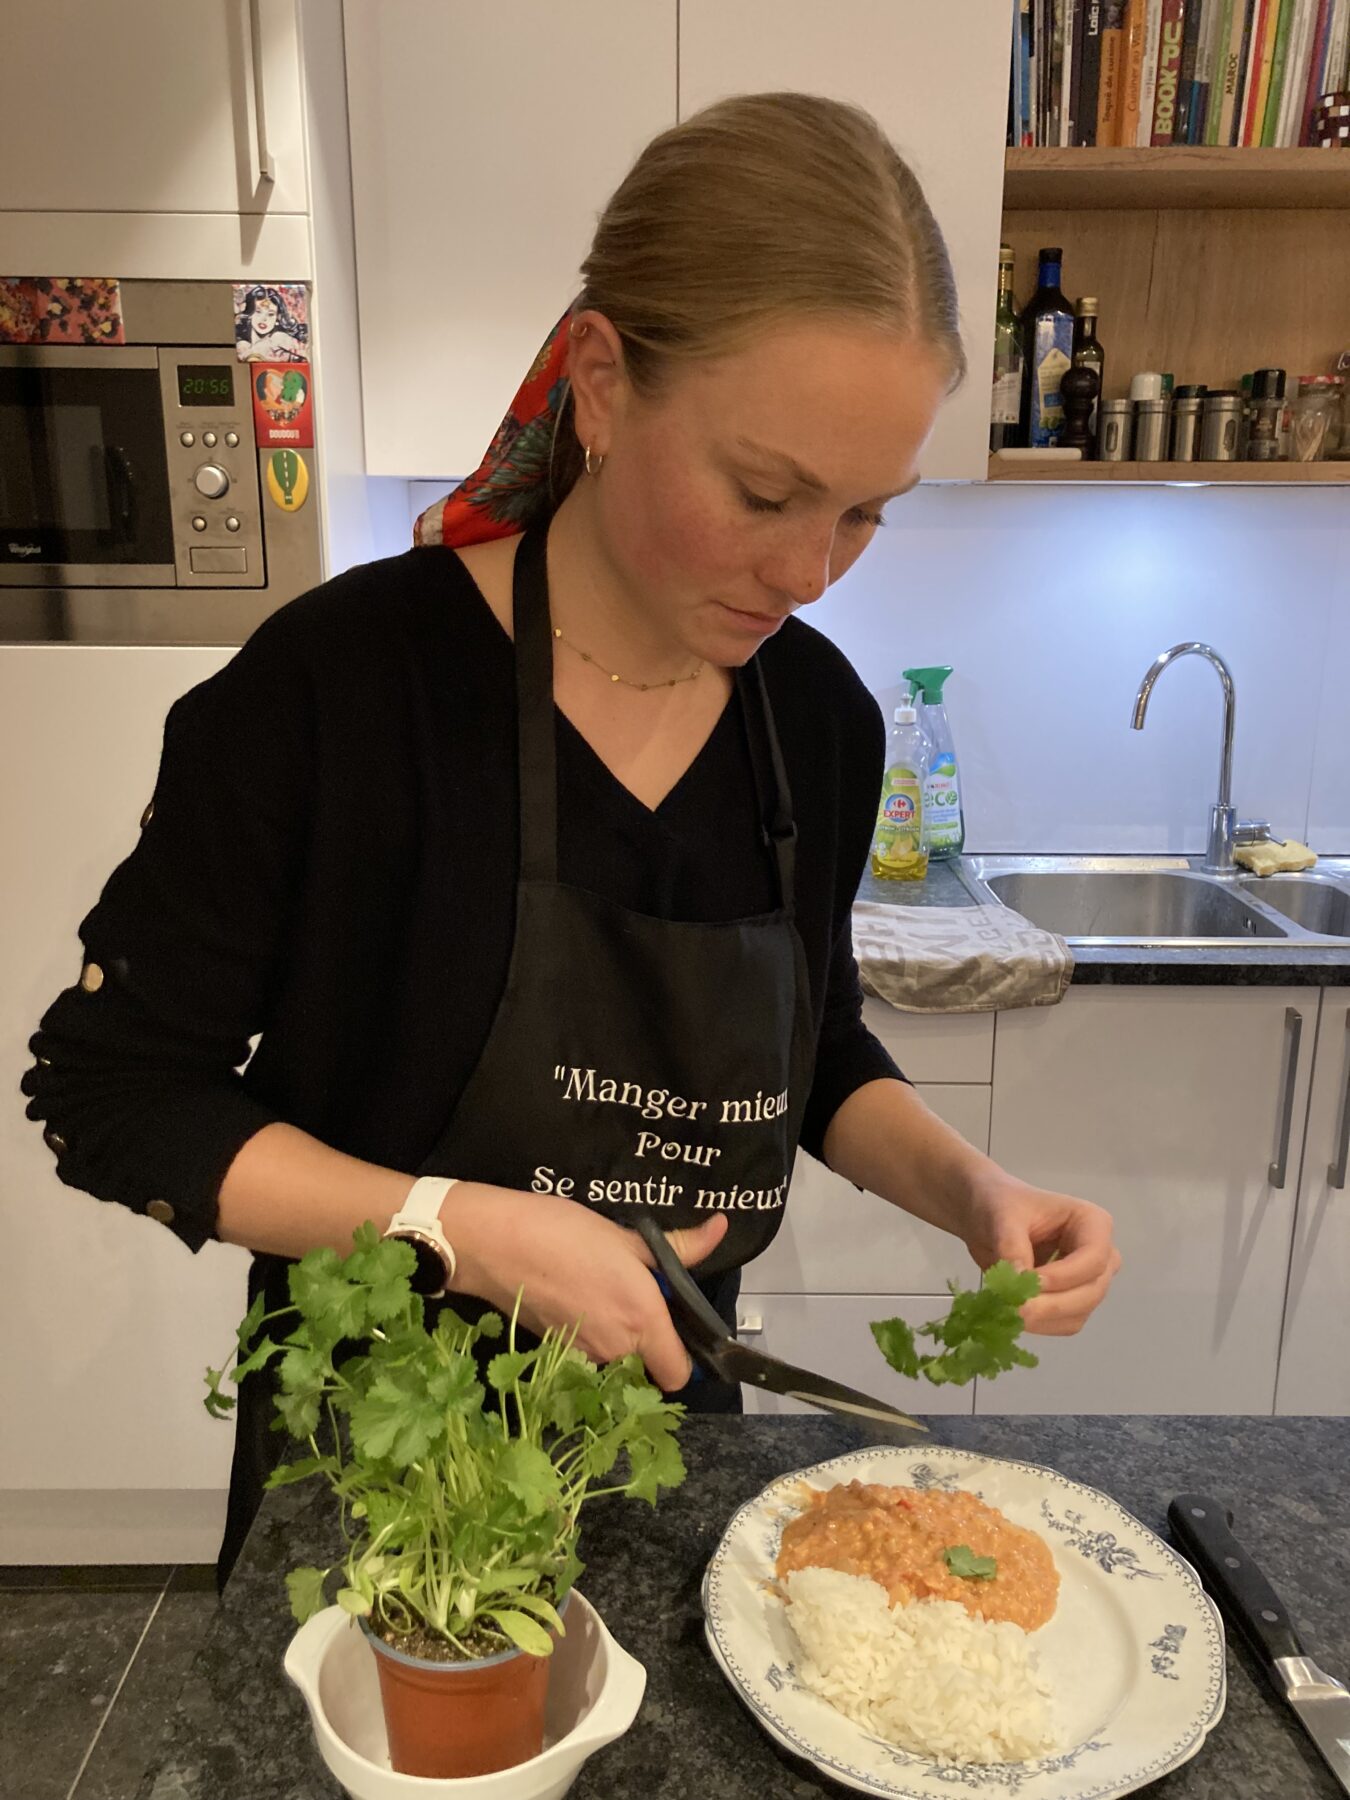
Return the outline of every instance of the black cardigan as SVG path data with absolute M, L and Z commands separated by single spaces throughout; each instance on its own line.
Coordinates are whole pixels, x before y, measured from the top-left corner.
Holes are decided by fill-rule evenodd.
M 22 1085 L 66 1183 L 162 1220 L 194 1250 L 214 1234 L 218 1189 L 237 1151 L 262 1125 L 281 1119 L 356 1157 L 411 1172 L 431 1150 L 476 1062 L 506 977 L 519 846 L 512 645 L 454 552 L 430 547 L 352 570 L 292 602 L 266 621 L 227 666 L 171 706 L 154 794 L 140 839 L 80 926 L 82 974 L 45 1012 Z M 899 1071 L 862 1024 L 849 914 L 867 853 L 884 752 L 879 710 L 845 659 L 822 635 L 794 619 L 760 650 L 800 827 L 796 914 L 809 968 L 818 1057 L 800 1141 L 817 1155 L 836 1108 L 861 1084 Z M 719 920 L 768 910 L 776 898 L 757 824 L 744 727 L 734 698 L 698 759 L 655 814 L 636 801 L 559 714 L 560 877 L 657 916 Z

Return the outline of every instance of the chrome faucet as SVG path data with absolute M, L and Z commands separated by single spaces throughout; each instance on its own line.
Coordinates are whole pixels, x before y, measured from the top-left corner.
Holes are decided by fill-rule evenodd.
M 1210 813 L 1208 844 L 1203 866 L 1207 873 L 1232 876 L 1235 872 L 1233 853 L 1235 845 L 1269 840 L 1271 834 L 1268 821 L 1239 821 L 1232 803 L 1232 766 L 1235 719 L 1235 686 L 1231 672 L 1223 658 L 1208 644 L 1192 642 L 1177 645 L 1159 655 L 1146 673 L 1138 689 L 1131 723 L 1133 729 L 1142 730 L 1151 693 L 1164 668 L 1186 654 L 1197 654 L 1207 659 L 1216 670 L 1223 688 L 1224 710 L 1218 799 Z

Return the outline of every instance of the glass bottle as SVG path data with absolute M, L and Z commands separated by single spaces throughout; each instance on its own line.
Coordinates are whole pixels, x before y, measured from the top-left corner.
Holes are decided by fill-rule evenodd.
M 991 452 L 1021 443 L 1021 409 L 1024 360 L 1021 327 L 1013 302 L 1014 253 L 1010 245 L 1002 244 L 999 249 L 998 296 L 996 316 L 990 434 Z
M 1099 431 L 1098 423 L 1100 398 L 1104 393 L 1104 350 L 1097 335 L 1099 301 L 1094 297 L 1083 297 L 1077 301 L 1072 359 L 1073 367 L 1088 367 L 1095 370 L 1098 380 L 1098 401 L 1094 404 L 1089 422 L 1089 428 L 1095 455 Z
M 1032 449 L 1057 446 L 1064 421 L 1060 379 L 1072 363 L 1074 315 L 1060 287 L 1063 251 L 1058 246 L 1040 249 L 1038 286 L 1022 315 L 1023 339 L 1025 357 L 1022 418 L 1023 442 Z

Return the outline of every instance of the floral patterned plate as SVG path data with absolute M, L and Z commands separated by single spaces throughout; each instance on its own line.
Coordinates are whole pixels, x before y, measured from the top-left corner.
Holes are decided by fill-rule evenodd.
M 780 1478 L 734 1515 L 709 1565 L 703 1585 L 706 1636 L 718 1665 L 751 1714 L 771 1737 L 843 1785 L 888 1800 L 953 1800 L 963 1791 L 992 1800 L 1110 1800 L 1156 1780 L 1194 1756 L 1223 1712 L 1226 1694 L 1223 1626 L 1188 1563 L 1110 1498 L 1042 1467 L 930 1446 L 865 1449 Z M 822 1489 L 853 1480 L 973 1491 L 1014 1522 L 1037 1530 L 1050 1546 L 1062 1580 L 1057 1612 L 1032 1640 L 1050 1682 L 1063 1750 L 1033 1761 L 993 1765 L 942 1765 L 874 1738 L 796 1680 L 797 1646 L 782 1602 L 770 1591 L 783 1528 L 798 1509 L 801 1485 Z

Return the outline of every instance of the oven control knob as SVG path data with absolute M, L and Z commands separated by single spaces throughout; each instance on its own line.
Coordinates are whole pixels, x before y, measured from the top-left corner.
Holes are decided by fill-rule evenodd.
M 207 463 L 197 469 L 194 476 L 194 485 L 199 493 L 210 499 L 220 498 L 229 490 L 230 479 L 225 470 L 213 463 Z

